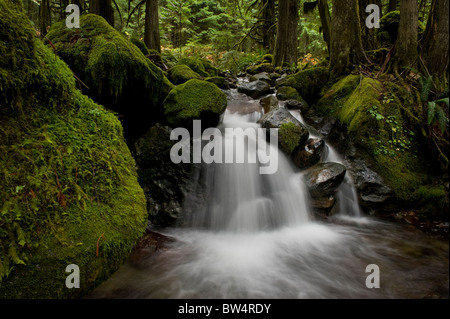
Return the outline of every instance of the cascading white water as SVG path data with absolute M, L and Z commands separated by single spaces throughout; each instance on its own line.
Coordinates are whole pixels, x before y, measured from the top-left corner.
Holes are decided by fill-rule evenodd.
M 243 130 L 236 131 L 236 137 L 223 135 L 223 153 L 235 153 L 239 150 L 247 150 L 248 145 L 257 145 L 257 152 L 264 152 L 270 155 L 270 161 L 277 163 L 276 173 L 267 175 L 261 174 L 259 169 L 262 164 L 257 161 L 253 163 L 247 159 L 242 163 L 203 164 L 201 174 L 197 174 L 197 180 L 193 184 L 203 184 L 207 190 L 207 199 L 202 206 L 191 207 L 192 203 L 198 203 L 197 192 L 192 192 L 186 201 L 184 209 L 187 213 L 186 219 L 188 227 L 237 232 L 252 232 L 289 225 L 297 225 L 308 221 L 310 214 L 308 210 L 308 195 L 300 175 L 295 173 L 289 160 L 280 152 L 276 146 L 269 144 L 263 146 L 255 141 L 253 136 L 245 135 L 245 129 L 249 128 L 255 130 L 260 126 L 255 123 L 261 115 L 259 112 L 243 115 L 237 113 L 231 114 L 227 110 L 221 128 L 222 132 L 227 128 L 242 128 Z M 233 139 L 234 143 L 228 143 L 226 139 Z M 266 147 L 271 148 L 266 152 Z
M 89 298 L 231 298 L 288 298 L 422 298 L 431 291 L 435 291 L 448 299 L 448 244 L 442 248 L 408 229 L 368 218 L 343 218 L 336 224 L 317 222 L 308 211 L 308 196 L 299 175 L 284 155 L 279 152 L 277 173 L 272 175 L 259 175 L 259 164 L 222 164 L 202 166 L 194 176 L 193 185 L 184 208 L 185 227 L 162 229 L 163 234 L 173 238 L 172 242 L 155 251 L 150 248 L 148 256 L 138 254 L 139 260 L 130 260 L 113 276 L 91 294 Z M 256 122 L 261 114 L 253 112 L 244 115 L 227 111 L 222 127 L 257 127 Z M 381 289 L 369 289 L 366 285 L 366 266 L 375 263 L 382 271 Z M 253 102 L 233 91 L 230 98 L 250 110 Z M 356 203 L 341 201 L 341 211 L 355 211 Z M 326 161 L 342 161 L 331 147 Z M 422 258 L 419 252 L 425 249 L 429 252 Z M 343 192 L 341 187 L 341 196 L 354 197 Z

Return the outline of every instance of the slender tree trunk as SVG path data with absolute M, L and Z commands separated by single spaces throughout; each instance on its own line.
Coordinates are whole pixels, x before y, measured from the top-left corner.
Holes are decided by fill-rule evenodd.
M 50 4 L 50 0 L 42 0 L 40 7 L 39 13 L 40 19 L 40 30 L 43 35 L 47 35 L 47 29 L 51 24 Z
M 399 30 L 396 45 L 396 62 L 398 67 L 415 67 L 418 57 L 418 2 L 409 0 L 401 0 Z
M 424 58 L 427 68 L 431 75 L 435 75 L 440 78 L 443 77 L 448 70 L 449 62 L 449 0 L 433 0 L 429 17 L 425 36 L 422 45 Z
M 273 27 L 276 22 L 275 15 L 276 11 L 275 4 L 275 0 L 266 0 L 264 3 L 265 6 L 262 17 L 264 21 L 263 26 L 263 47 L 270 52 L 273 52 L 275 45 L 275 28 Z
M 275 48 L 274 57 L 274 62 L 275 66 L 285 66 L 285 64 L 290 66 L 298 61 L 298 42 L 297 33 L 299 18 L 298 14 L 299 6 L 299 0 L 279 0 L 278 17 L 278 24 Z
M 144 41 L 146 45 L 150 49 L 156 50 L 161 53 L 160 37 L 159 26 L 159 0 L 146 0 L 145 25 Z
M 112 7 L 112 0 L 90 0 L 90 3 L 89 12 L 101 16 L 112 26 L 114 26 L 114 11 Z
M 328 2 L 327 0 L 318 0 L 318 8 L 321 21 L 322 25 L 323 38 L 327 45 L 328 53 L 330 53 L 331 37 L 331 18 L 329 9 Z
M 376 33 L 375 28 L 366 28 L 366 19 L 368 15 L 366 11 L 367 6 L 371 4 L 377 4 L 380 9 L 380 14 L 382 11 L 382 4 L 381 0 L 359 0 L 359 13 L 360 17 L 361 35 L 363 47 L 366 50 L 376 50 L 379 46 L 378 42 L 376 38 Z
M 357 65 L 361 63 L 366 63 L 370 62 L 367 57 L 362 46 L 361 35 L 358 0 L 333 0 L 333 6 L 331 22 L 331 42 L 330 65 L 330 72 L 332 77 L 335 78 L 345 73 L 346 73 L 346 68 L 352 65 Z

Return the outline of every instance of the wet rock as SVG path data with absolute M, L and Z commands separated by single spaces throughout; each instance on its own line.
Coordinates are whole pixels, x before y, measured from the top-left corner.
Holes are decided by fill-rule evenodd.
M 275 80 L 271 79 L 268 73 L 267 72 L 263 72 L 250 76 L 250 82 L 260 80 L 266 82 L 271 86 L 274 86 L 275 84 Z
M 298 168 L 302 169 L 306 169 L 315 165 L 321 161 L 324 156 L 326 149 L 326 145 L 323 140 L 318 138 L 309 139 L 304 148 L 300 149 L 293 154 L 293 159 L 294 163 Z
M 287 100 L 284 105 L 286 109 L 299 110 L 303 113 L 307 112 L 309 108 L 309 106 L 300 96 L 300 99 L 294 100 Z
M 265 115 L 266 114 L 273 110 L 278 109 L 279 107 L 279 102 L 277 98 L 273 95 L 268 95 L 270 96 L 265 97 L 260 100 L 260 104 L 264 110 Z
M 176 142 L 170 140 L 171 128 L 157 124 L 148 131 L 143 137 L 136 141 L 133 151 L 137 166 L 138 178 L 139 183 L 144 191 L 145 196 L 147 200 L 147 208 L 149 219 L 154 225 L 161 226 L 170 226 L 175 223 L 180 213 L 190 179 L 192 168 L 190 164 L 174 164 L 170 158 L 170 151 L 172 147 Z
M 238 87 L 238 91 L 239 93 L 243 93 L 255 99 L 270 93 L 271 91 L 270 85 L 266 82 L 261 80 L 256 80 L 258 81 L 248 82 L 250 83 L 245 83 Z
M 305 172 L 304 176 L 304 180 L 307 187 L 310 193 L 313 198 L 317 198 L 329 196 L 333 194 L 343 181 L 345 177 L 346 171 L 346 167 L 338 163 L 320 163 L 310 168 Z
M 317 212 L 322 213 L 326 213 L 324 214 L 328 215 L 336 203 L 336 198 L 333 194 L 329 196 L 322 197 L 316 198 L 312 198 L 310 203 L 312 208 Z
M 261 113 L 262 113 L 262 107 L 258 101 L 256 100 L 251 100 L 247 101 L 241 100 L 229 100 L 228 103 L 227 110 L 232 114 L 237 113 L 241 115 L 251 114 L 256 112 Z
M 288 86 L 284 86 L 277 89 L 277 93 L 276 95 L 278 99 L 282 101 L 289 100 L 300 100 L 301 98 L 300 94 L 298 93 L 296 89 L 293 88 Z
M 176 240 L 175 238 L 160 234 L 149 229 L 148 228 L 142 237 L 134 247 L 127 261 L 134 266 L 142 268 L 146 268 L 145 267 L 150 258 L 168 249 Z

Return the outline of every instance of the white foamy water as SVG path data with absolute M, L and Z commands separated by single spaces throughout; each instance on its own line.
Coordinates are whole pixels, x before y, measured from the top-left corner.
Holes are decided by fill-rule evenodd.
M 410 229 L 366 217 L 355 217 L 356 203 L 341 201 L 339 209 L 349 211 L 325 222 L 315 220 L 309 209 L 309 198 L 300 176 L 286 157 L 280 152 L 278 156 L 278 169 L 276 174 L 270 175 L 259 174 L 260 163 L 202 165 L 193 177 L 193 186 L 184 206 L 183 226 L 159 231 L 174 240 L 170 244 L 132 260 L 128 260 L 112 277 L 93 292 L 88 298 L 198 298 L 202 299 L 273 298 L 295 299 L 300 298 L 422 298 L 434 293 L 448 298 L 448 244 L 437 243 Z M 255 112 L 246 115 L 227 112 L 221 129 L 228 127 L 260 127 L 255 123 L 262 114 Z M 366 267 L 370 264 L 378 265 L 381 272 L 381 287 L 377 289 L 366 288 Z M 337 153 L 331 148 L 326 161 L 341 161 Z M 341 188 L 341 195 L 351 199 L 356 195 Z M 231 97 L 238 99 L 240 95 L 236 94 Z M 351 189 L 351 183 L 344 183 Z

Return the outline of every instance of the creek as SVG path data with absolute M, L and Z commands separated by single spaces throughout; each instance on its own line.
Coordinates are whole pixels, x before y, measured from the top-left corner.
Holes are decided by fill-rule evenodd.
M 413 227 L 378 219 L 365 214 L 358 205 L 357 194 L 349 172 L 337 192 L 337 213 L 327 218 L 318 218 L 310 207 L 310 197 L 302 179 L 302 174 L 282 152 L 278 152 L 278 169 L 275 174 L 263 175 L 259 173 L 260 163 L 218 164 L 203 165 L 193 175 L 193 186 L 184 203 L 182 223 L 177 227 L 153 230 L 160 234 L 156 249 L 143 250 L 138 258 L 132 257 L 110 278 L 91 293 L 88 298 L 134 298 L 233 299 L 250 298 L 254 299 L 341 298 L 449 298 L 448 266 L 448 242 L 432 237 Z M 229 107 L 219 128 L 258 128 L 262 111 L 258 101 L 232 90 L 228 92 Z M 380 288 L 367 288 L 367 265 L 378 265 L 380 272 Z M 343 163 L 341 156 L 328 144 L 328 153 L 321 161 Z M 303 121 L 299 112 L 291 111 L 295 118 Z

